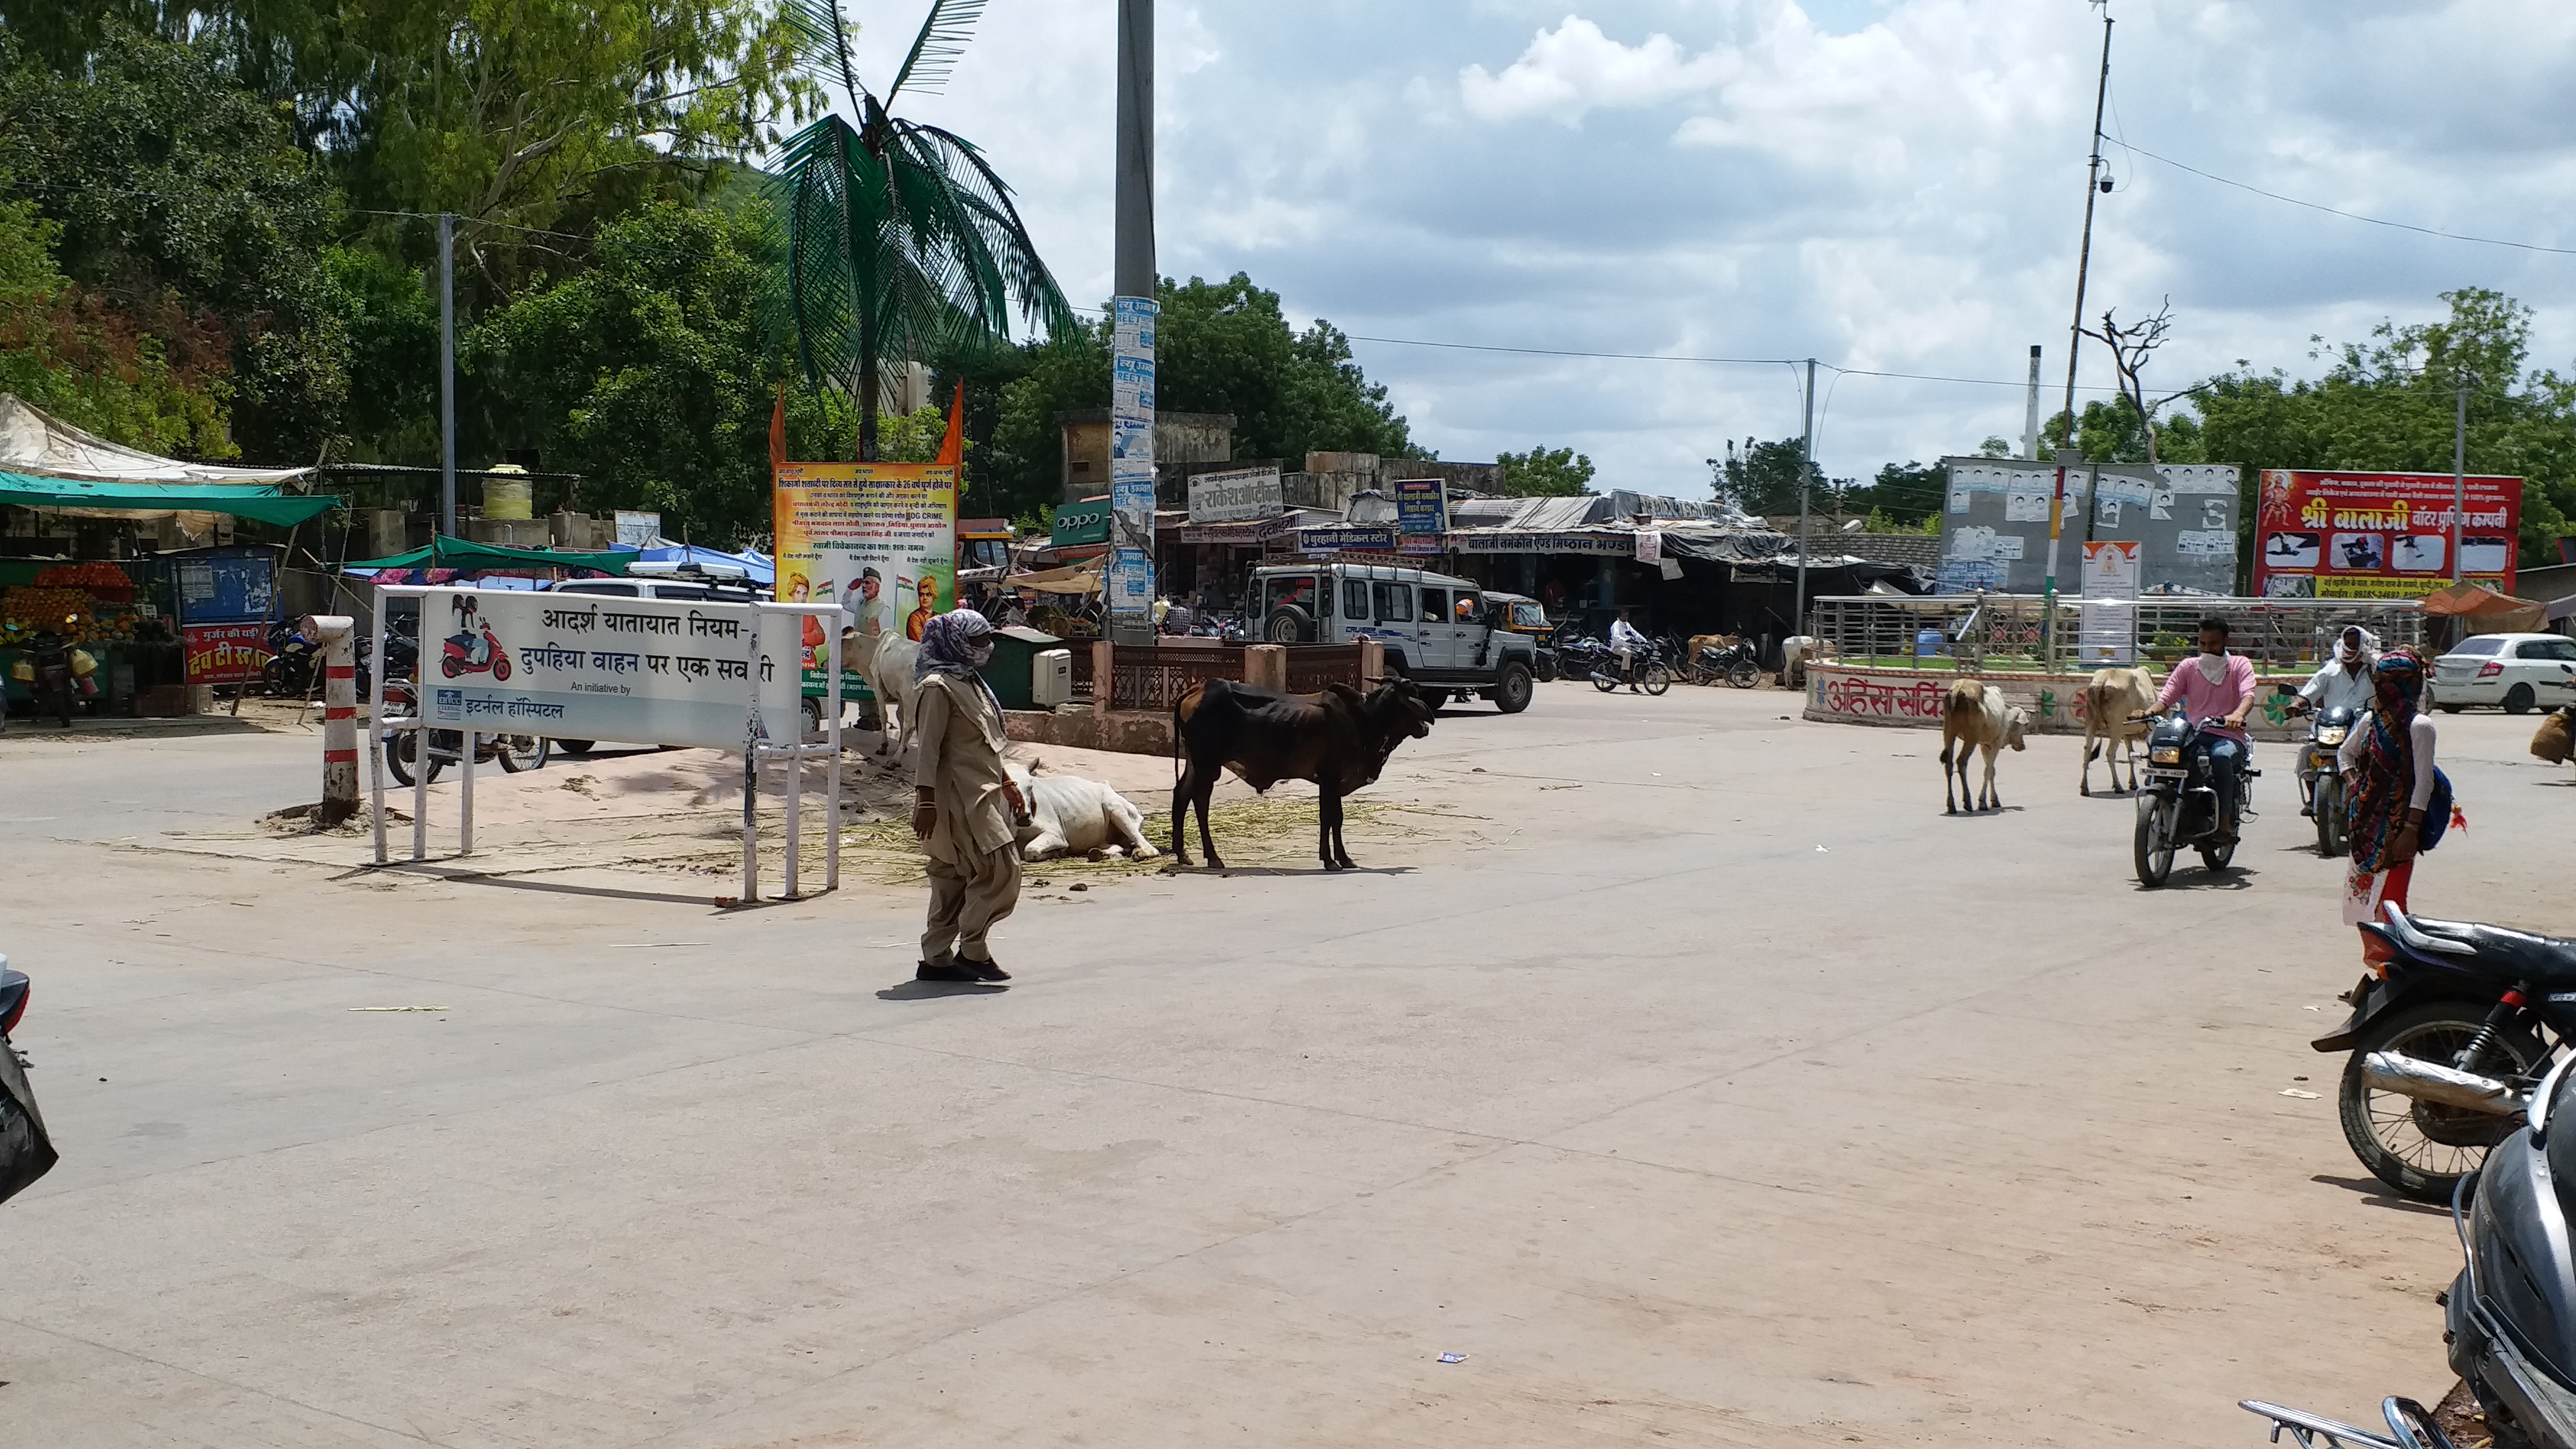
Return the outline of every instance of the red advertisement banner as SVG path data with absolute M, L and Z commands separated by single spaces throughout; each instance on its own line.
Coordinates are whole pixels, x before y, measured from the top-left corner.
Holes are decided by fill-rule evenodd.
M 195 624 L 183 626 L 183 650 L 186 682 L 193 685 L 256 683 L 272 653 L 267 644 L 267 626 L 255 623 Z
M 2449 584 L 2456 545 L 2462 578 L 2510 595 L 2514 588 L 2523 479 L 2472 475 L 2465 480 L 2465 517 L 2454 527 L 2455 484 L 2451 475 L 2268 470 L 2262 476 L 2256 516 L 2253 591 L 2260 596 L 2365 599 L 2415 599 Z

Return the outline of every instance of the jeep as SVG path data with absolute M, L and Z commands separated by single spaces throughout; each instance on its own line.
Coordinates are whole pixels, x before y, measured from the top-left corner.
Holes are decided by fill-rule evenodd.
M 1436 707 L 1452 698 L 1471 695 L 1492 700 L 1504 714 L 1525 710 L 1533 697 L 1537 666 L 1536 641 L 1509 628 L 1508 605 L 1489 603 L 1482 587 L 1468 580 L 1406 567 L 1335 563 L 1257 568 L 1251 582 L 1252 619 L 1261 638 L 1272 643 L 1354 643 L 1367 638 L 1381 642 L 1390 671 L 1415 683 Z

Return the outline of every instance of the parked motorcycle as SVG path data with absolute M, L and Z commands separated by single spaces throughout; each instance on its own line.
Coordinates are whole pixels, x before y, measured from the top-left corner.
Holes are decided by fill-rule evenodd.
M 321 675 L 322 659 L 318 641 L 308 638 L 295 622 L 282 620 L 271 626 L 267 637 L 271 656 L 262 668 L 262 689 L 271 698 L 303 698 L 310 694 Z
M 1709 684 L 1721 679 L 1737 689 L 1754 688 L 1760 677 L 1756 645 L 1748 640 L 1729 646 L 1703 646 L 1691 664 L 1690 676 L 1692 683 Z
M 77 647 L 71 637 L 48 630 L 35 635 L 28 652 L 17 662 L 12 675 L 31 690 L 37 714 L 54 713 L 61 726 L 68 729 L 73 702 L 95 696 L 98 687 L 89 676 L 95 671 L 95 660 Z M 66 616 L 65 627 L 77 627 L 77 616 Z
M 555 742 L 547 737 L 521 734 L 477 735 L 476 763 L 497 763 L 507 774 L 543 768 L 550 761 Z M 378 735 L 388 771 L 401 786 L 412 787 L 421 758 L 423 732 L 415 729 L 379 727 Z M 433 729 L 426 731 L 427 780 L 434 784 L 442 770 L 461 761 L 463 733 L 456 730 Z M 417 717 L 417 686 L 409 679 L 388 679 L 385 684 L 384 710 L 386 719 Z M 566 742 L 586 751 L 593 741 Z
M 2567 1069 L 2576 1057 L 2562 1057 L 2532 1094 L 2527 1125 L 2507 1136 L 2453 1195 L 2453 1211 L 2466 1262 L 2444 1298 L 2449 1362 L 2476 1395 L 2495 1446 L 2576 1449 L 2576 1253 L 2571 1253 L 2565 1222 L 2576 1209 L 2576 1083 Z
M 1559 677 L 1579 681 L 1589 678 L 1600 665 L 1612 657 L 1607 645 L 1602 640 L 1578 633 L 1569 628 L 1558 635 L 1554 647 L 1558 660 Z
M 2314 1414 L 2257 1400 L 2240 1400 L 2240 1407 L 2273 1422 L 2272 1441 L 2278 1443 L 2284 1430 L 2301 1449 L 2343 1449 L 2459 1449 L 2437 1425 L 2433 1414 L 2415 1400 L 2393 1396 L 2383 1400 L 2382 1413 L 2389 1432 L 2386 1436 Z
M 2224 722 L 2213 717 L 2194 723 L 2179 711 L 2156 721 L 2150 733 L 2145 786 L 2139 795 L 2133 842 L 2133 864 L 2140 883 L 2158 889 L 2168 882 L 2178 848 L 2197 848 L 2207 870 L 2222 871 L 2231 861 L 2236 841 L 2219 842 L 2222 825 L 2209 751 L 2216 738 L 2204 732 Z M 2253 781 L 2261 774 L 2249 765 L 2239 770 L 2239 814 L 2250 814 Z
M 2390 904 L 2382 922 L 2364 928 L 2391 948 L 2393 958 L 2363 977 L 2346 998 L 2355 1005 L 2349 1020 L 2311 1044 L 2319 1053 L 2349 1052 L 2338 1094 L 2339 1118 L 2348 1144 L 2361 1162 L 2398 1193 L 2424 1201 L 2442 1201 L 2514 1128 L 2549 1063 L 2551 1035 L 2563 1049 L 2576 1029 L 2576 943 L 2491 925 L 2410 917 Z
M 12 1041 L 29 1003 L 30 983 L 27 975 L 7 968 L 6 956 L 0 956 L 0 1201 L 4 1201 L 42 1177 L 58 1160 L 26 1076 L 31 1063 Z

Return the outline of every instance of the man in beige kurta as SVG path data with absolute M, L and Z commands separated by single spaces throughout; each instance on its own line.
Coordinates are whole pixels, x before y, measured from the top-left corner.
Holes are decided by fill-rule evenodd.
M 993 960 L 987 938 L 992 927 L 1014 910 L 1023 872 L 1013 827 L 1026 813 L 1026 804 L 1004 768 L 1007 737 L 997 702 L 974 671 L 990 654 L 990 625 L 973 610 L 935 616 L 926 634 L 912 730 L 918 749 L 913 827 L 926 846 L 932 895 L 917 977 L 926 980 L 1001 982 L 1010 978 Z

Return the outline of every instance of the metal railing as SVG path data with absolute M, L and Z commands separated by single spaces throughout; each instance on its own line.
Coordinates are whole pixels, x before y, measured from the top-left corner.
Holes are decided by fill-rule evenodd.
M 1157 645 L 1111 645 L 1111 710 L 1168 712 L 1190 689 L 1207 680 L 1219 678 L 1239 682 L 1244 678 L 1245 646 L 1198 641 L 1175 641 Z M 1359 645 L 1287 645 L 1287 690 L 1292 693 L 1316 693 L 1335 681 L 1363 687 Z M 1072 694 L 1077 701 L 1093 701 L 1097 690 L 1093 651 L 1087 643 L 1071 647 Z
M 2055 607 L 2055 629 L 2044 628 L 2049 608 L 2038 595 L 1969 594 L 1924 596 L 1830 596 L 1809 601 L 1816 635 L 1833 642 L 1840 660 L 1980 673 L 1990 670 L 2074 671 L 2084 669 L 2085 609 L 2080 599 L 2060 598 Z M 2149 595 L 2123 610 L 2138 663 L 2166 664 L 2194 652 L 2199 621 L 2208 616 L 2224 617 L 2231 625 L 2231 647 L 2268 671 L 2312 669 L 2331 654 L 2334 639 L 2344 626 L 2357 623 L 2377 635 L 2383 647 L 2422 644 L 2425 620 L 2415 601 L 2310 600 Z M 2096 606 L 2093 641 L 2099 643 L 2103 609 Z

